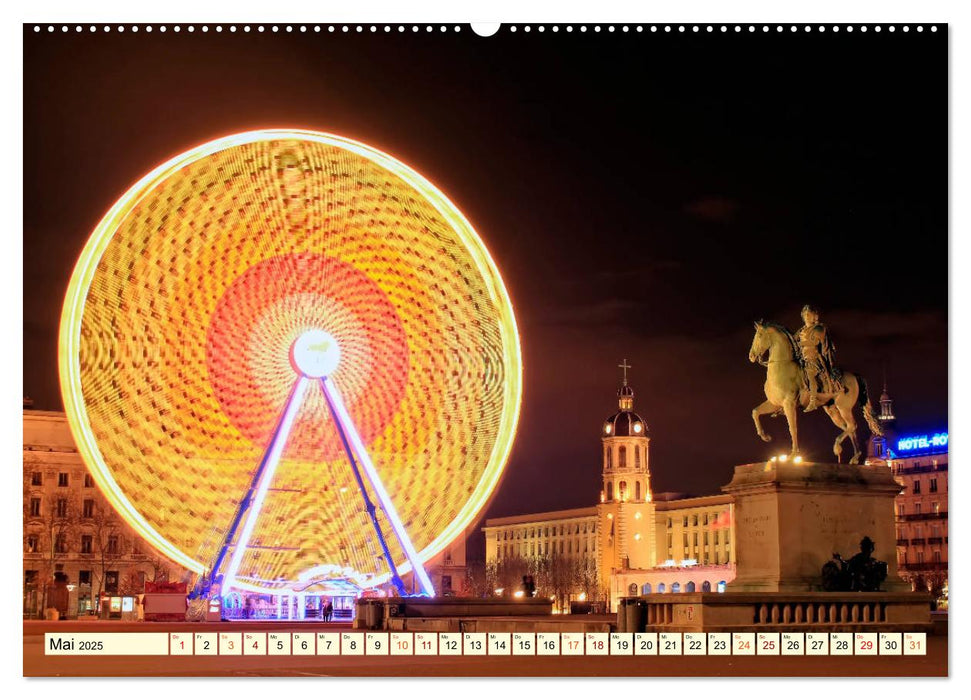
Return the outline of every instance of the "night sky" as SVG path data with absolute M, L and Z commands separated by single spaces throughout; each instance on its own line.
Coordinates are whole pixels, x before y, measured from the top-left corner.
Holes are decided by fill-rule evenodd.
M 802 304 L 817 304 L 836 342 L 838 365 L 866 376 L 875 400 L 885 371 L 899 421 L 910 429 L 947 429 L 948 228 L 947 37 L 945 32 L 695 34 L 507 32 L 481 39 L 464 26 L 460 33 L 378 34 L 194 33 L 24 34 L 24 390 L 39 408 L 60 410 L 55 344 L 61 304 L 75 259 L 100 217 L 134 181 L 167 158 L 216 137 L 255 128 L 298 127 L 342 134 L 388 152 L 437 184 L 472 222 L 497 261 L 516 308 L 525 358 L 525 394 L 519 431 L 507 472 L 485 516 L 593 505 L 600 491 L 600 425 L 615 410 L 621 359 L 629 360 L 636 409 L 650 425 L 653 490 L 711 494 L 730 480 L 733 465 L 761 460 L 786 448 L 784 421 L 765 418 L 777 441 L 768 447 L 756 438 L 750 411 L 761 402 L 765 370 L 747 360 L 755 320 L 765 317 L 798 329 Z M 836 430 L 821 411 L 800 419 L 802 452 L 826 460 Z

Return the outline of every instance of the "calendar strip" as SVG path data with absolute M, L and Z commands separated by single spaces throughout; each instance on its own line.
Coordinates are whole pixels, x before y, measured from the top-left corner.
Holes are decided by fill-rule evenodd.
M 492 632 L 486 633 L 376 632 L 226 632 L 120 633 L 45 633 L 45 654 L 50 655 L 109 656 L 114 655 L 231 656 L 550 656 L 851 656 L 926 655 L 927 633 L 873 632 L 733 632 L 650 632 L 644 633 L 608 632 Z

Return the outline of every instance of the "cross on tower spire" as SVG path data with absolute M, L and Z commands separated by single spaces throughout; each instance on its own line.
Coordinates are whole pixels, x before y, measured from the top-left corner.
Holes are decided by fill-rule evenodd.
M 625 386 L 628 384 L 627 371 L 631 367 L 627 362 L 626 357 L 618 367 L 623 369 L 623 383 Z

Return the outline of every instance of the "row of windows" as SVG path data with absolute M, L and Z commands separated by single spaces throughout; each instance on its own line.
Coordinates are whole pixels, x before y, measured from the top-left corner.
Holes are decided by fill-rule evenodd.
M 682 516 L 682 527 L 694 526 L 714 524 L 715 525 L 719 524 L 720 512 L 713 512 L 710 514 L 706 512 L 700 515 L 697 512 L 690 516 L 686 514 Z M 667 526 L 669 529 L 673 527 L 673 518 L 669 517 L 667 520 Z
M 530 538 L 534 538 L 538 536 L 550 537 L 550 527 L 546 525 L 545 530 L 543 527 L 511 531 L 496 532 L 496 540 L 508 540 Z M 557 534 L 557 527 L 553 525 L 552 532 L 552 536 L 579 534 L 586 534 L 592 530 L 592 526 L 585 523 L 575 525 L 571 524 L 568 526 L 561 524 Z
M 501 549 L 497 547 L 497 555 L 508 557 L 517 555 L 517 548 L 519 556 L 543 556 L 551 554 L 566 554 L 581 553 L 581 541 L 562 540 L 557 544 L 548 542 L 530 543 L 527 550 L 527 545 L 502 545 Z M 583 540 L 582 552 L 596 551 L 596 540 Z
M 31 486 L 43 486 L 43 473 L 39 471 L 35 471 L 31 473 Z M 70 482 L 69 473 L 61 471 L 58 475 L 58 487 L 68 487 Z M 89 474 L 85 474 L 83 482 L 84 488 L 94 488 L 94 483 L 93 477 Z
M 899 517 L 907 514 L 905 504 L 901 503 L 897 503 L 897 513 Z M 914 514 L 922 514 L 922 505 L 919 501 L 914 504 Z M 934 502 L 932 505 L 932 512 L 938 515 L 941 511 L 939 502 Z
M 627 447 L 622 445 L 617 448 L 617 463 L 618 469 L 624 469 L 628 466 L 627 451 Z M 642 452 L 643 450 L 645 464 L 646 462 L 646 448 L 632 448 L 633 454 L 633 465 L 636 470 L 641 467 Z M 605 447 L 605 465 L 608 470 L 613 468 L 613 450 L 609 447 Z
M 104 592 L 109 594 L 117 591 L 119 579 L 119 571 L 105 571 Z M 27 588 L 38 585 L 39 579 L 39 571 L 35 570 L 24 570 L 24 584 Z M 78 585 L 83 586 L 92 586 L 92 570 L 80 570 L 78 573 Z M 145 572 L 138 571 L 136 573 L 141 585 L 144 585 Z M 62 570 L 62 566 L 58 565 L 58 570 Z
M 928 493 L 938 493 L 938 482 L 936 477 L 929 478 L 928 489 Z M 921 478 L 915 478 L 912 483 L 912 494 L 921 494 Z
M 70 514 L 70 507 L 68 499 L 64 498 L 60 498 L 53 502 L 55 516 L 59 518 L 67 518 Z M 29 503 L 29 517 L 41 517 L 43 513 L 42 504 L 42 499 L 38 497 L 31 497 Z M 81 514 L 81 518 L 94 518 L 95 501 L 92 499 L 84 499 L 82 503 Z
M 922 564 L 925 563 L 925 558 L 923 550 L 916 550 L 916 557 L 911 558 L 911 553 L 904 549 L 901 556 L 898 560 L 898 564 L 903 565 L 910 563 Z M 932 554 L 932 560 L 934 564 L 942 562 L 940 550 L 934 550 Z
M 921 539 L 924 535 L 923 528 L 919 523 L 913 526 L 912 534 L 913 538 Z M 941 537 L 941 526 L 936 524 L 930 526 L 930 537 Z M 907 530 L 899 527 L 897 533 L 898 539 L 907 537 Z
M 730 542 L 730 531 L 726 529 L 722 538 L 720 530 L 714 530 L 712 538 L 713 544 L 717 545 L 721 544 L 720 539 L 727 546 Z M 693 546 L 699 546 L 699 532 L 692 532 L 691 537 Z M 709 532 L 705 530 L 702 534 L 702 541 L 705 546 L 709 545 Z M 689 533 L 685 532 L 682 537 L 684 547 L 689 547 Z M 668 533 L 667 538 L 668 548 L 671 549 L 673 545 L 673 534 Z
M 121 555 L 121 541 L 119 535 L 109 535 L 106 540 L 104 553 L 110 555 Z M 95 552 L 93 535 L 83 534 L 80 538 L 80 546 L 78 551 L 83 554 L 91 554 Z M 40 537 L 35 534 L 28 534 L 25 538 L 25 553 L 38 553 L 40 549 Z M 59 534 L 55 537 L 54 548 L 55 553 L 68 553 L 68 537 L 64 534 Z M 135 541 L 132 550 L 132 555 L 140 555 L 141 551 L 138 541 Z

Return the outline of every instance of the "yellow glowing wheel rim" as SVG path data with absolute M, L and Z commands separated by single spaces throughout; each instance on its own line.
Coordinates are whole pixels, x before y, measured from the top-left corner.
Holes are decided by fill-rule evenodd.
M 128 190 L 99 223 L 81 254 L 68 289 L 60 326 L 59 365 L 65 411 L 81 454 L 116 511 L 165 556 L 198 573 L 208 568 L 294 384 L 290 353 L 295 340 L 309 328 L 323 328 L 340 345 L 340 362 L 332 377 L 423 562 L 445 547 L 471 523 L 497 484 L 511 449 L 523 390 L 521 356 L 513 309 L 497 268 L 470 223 L 436 187 L 402 163 L 361 143 L 319 132 L 268 130 L 230 136 L 195 148 L 159 166 Z M 370 586 L 387 580 L 350 468 L 320 392 L 307 392 L 239 571 L 239 587 L 267 592 L 293 586 L 314 571 L 341 571 Z M 400 545 L 391 541 L 392 558 L 408 571 Z

